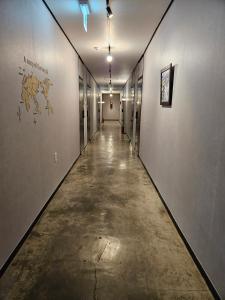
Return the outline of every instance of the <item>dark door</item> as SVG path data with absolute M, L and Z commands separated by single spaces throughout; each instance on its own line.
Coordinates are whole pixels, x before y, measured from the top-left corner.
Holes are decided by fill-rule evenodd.
M 100 130 L 100 105 L 102 105 L 98 102 L 100 102 L 100 97 L 98 94 L 97 100 L 97 104 L 96 102 L 97 108 L 97 129 Z
M 131 105 L 130 110 L 130 130 L 129 128 L 130 133 L 129 131 L 130 136 L 130 140 L 132 144 L 133 145 L 134 145 L 133 138 L 133 124 L 134 112 L 134 108 L 135 92 L 135 88 L 134 84 L 131 88 L 131 101 L 129 103 L 130 107 Z
M 82 151 L 84 148 L 84 88 L 83 79 L 79 77 L 79 103 L 80 121 L 80 150 Z
M 143 79 L 141 76 L 138 81 L 137 91 L 136 106 L 136 132 L 135 145 L 135 149 L 137 153 L 139 153 L 140 135 L 140 129 L 141 115 L 141 111 L 142 95 L 142 91 Z
M 125 108 L 126 104 L 125 100 L 126 102 L 125 97 L 125 90 L 123 91 L 122 104 L 122 121 L 121 119 L 122 125 L 122 133 L 126 133 L 125 118 Z
M 88 84 L 87 87 L 87 140 L 88 142 L 91 138 L 91 128 L 90 124 L 91 106 L 90 108 L 91 102 L 91 88 Z

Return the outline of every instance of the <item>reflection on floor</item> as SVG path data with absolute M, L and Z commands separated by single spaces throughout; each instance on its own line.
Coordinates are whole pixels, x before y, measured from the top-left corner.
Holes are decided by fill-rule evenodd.
M 213 299 L 161 202 L 153 185 L 138 158 L 133 155 L 129 148 L 129 141 L 125 135 L 121 135 L 119 123 L 113 122 L 107 122 L 91 144 L 86 149 L 54 197 L 41 218 L 5 273 L 0 282 L 0 299 L 65 300 L 119 300 L 190 299 Z

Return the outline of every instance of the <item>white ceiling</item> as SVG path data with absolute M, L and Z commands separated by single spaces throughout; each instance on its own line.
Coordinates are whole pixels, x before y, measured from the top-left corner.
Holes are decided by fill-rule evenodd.
M 111 42 L 113 59 L 112 66 L 112 82 L 113 86 L 125 84 L 131 72 L 147 45 L 153 33 L 171 0 L 112 0 L 110 3 L 114 16 L 111 20 Z M 108 41 L 108 36 L 106 12 L 106 0 L 89 0 L 91 11 L 88 21 L 88 32 L 86 33 L 83 27 L 82 15 L 78 4 L 78 0 L 45 0 L 53 13 L 87 66 L 99 84 L 103 85 L 109 83 L 108 66 L 106 60 Z M 99 50 L 93 48 L 98 46 Z

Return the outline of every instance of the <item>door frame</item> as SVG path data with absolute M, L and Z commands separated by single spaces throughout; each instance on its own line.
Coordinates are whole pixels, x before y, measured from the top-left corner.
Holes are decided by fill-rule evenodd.
M 84 143 L 84 99 L 85 95 L 84 84 L 84 80 L 80 75 L 79 78 L 79 115 L 80 123 L 79 121 L 80 133 L 80 151 L 81 153 L 84 149 L 85 148 Z M 81 108 L 81 98 L 80 91 L 81 93 L 80 86 L 81 82 L 82 84 L 82 92 L 83 96 L 82 94 L 83 99 L 82 100 L 82 105 L 83 105 Z M 81 125 L 83 121 L 83 127 L 82 125 L 83 129 L 82 138 L 81 140 L 81 134 L 82 130 Z M 81 142 L 82 139 L 82 144 Z
M 135 136 L 135 150 L 139 156 L 140 142 L 140 135 L 141 119 L 142 102 L 143 94 L 143 75 L 142 75 L 138 77 L 137 84 L 137 89 L 136 106 L 136 117 L 135 115 L 136 121 Z M 140 115 L 137 119 L 137 104 L 139 93 L 138 95 L 139 85 L 141 81 L 141 96 L 140 111 Z M 139 134 L 137 134 L 137 120 L 139 120 Z M 138 140 L 137 140 L 137 136 L 138 136 Z M 136 139 L 137 141 L 136 143 Z

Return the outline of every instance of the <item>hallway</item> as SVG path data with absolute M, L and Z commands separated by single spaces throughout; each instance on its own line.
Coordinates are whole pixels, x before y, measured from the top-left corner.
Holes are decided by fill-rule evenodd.
M 156 191 L 139 159 L 132 154 L 127 136 L 120 133 L 121 129 L 119 122 L 104 122 L 101 132 L 97 133 L 93 141 L 89 144 L 64 181 L 38 222 L 1 279 L 0 288 L 0 300 L 36 299 L 47 300 L 84 300 L 120 300 L 171 299 L 204 300 L 213 299 L 208 289 L 169 217 Z

